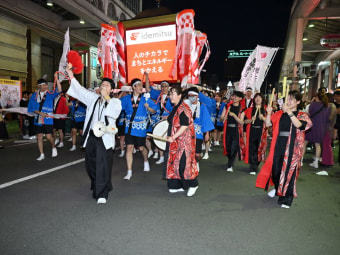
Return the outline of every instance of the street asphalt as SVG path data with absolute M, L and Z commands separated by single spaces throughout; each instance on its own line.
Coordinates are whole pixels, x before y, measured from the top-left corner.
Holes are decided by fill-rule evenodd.
M 294 199 L 291 209 L 281 208 L 277 203 L 277 198 L 269 198 L 262 189 L 255 188 L 255 177 L 248 174 L 248 165 L 237 161 L 233 173 L 225 172 L 226 157 L 222 155 L 222 147 L 214 147 L 208 160 L 200 160 L 199 191 L 192 197 L 186 197 L 184 193 L 170 194 L 167 189 L 166 181 L 161 179 L 161 166 L 155 164 L 156 159 L 150 159 L 151 172 L 143 172 L 142 156 L 137 152 L 134 157 L 133 176 L 130 182 L 122 179 L 126 172 L 125 158 L 119 158 L 115 152 L 112 179 L 114 187 L 106 204 L 98 205 L 91 196 L 89 180 L 84 167 L 84 153 L 79 150 L 70 153 L 71 142 L 66 142 L 64 148 L 58 149 L 58 158 L 51 158 L 50 144 L 44 143 L 46 158 L 42 163 L 34 160 L 39 156 L 36 143 L 20 144 L 12 141 L 0 143 L 6 147 L 0 151 L 0 255 L 26 254 L 41 255 L 63 254 L 120 255 L 180 255 L 213 255 L 268 254 L 283 255 L 340 254 L 340 168 L 338 164 L 332 167 L 315 169 L 308 166 L 311 161 L 312 154 L 307 154 L 297 184 L 298 197 Z M 327 170 L 328 176 L 315 175 L 320 170 Z

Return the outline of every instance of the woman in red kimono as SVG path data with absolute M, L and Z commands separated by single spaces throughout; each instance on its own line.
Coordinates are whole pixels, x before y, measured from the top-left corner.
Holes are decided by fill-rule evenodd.
M 287 104 L 283 106 L 281 110 L 272 115 L 272 106 L 267 106 L 266 127 L 273 126 L 273 135 L 269 154 L 257 178 L 256 187 L 263 188 L 267 191 L 269 186 L 275 184 L 275 189 L 269 192 L 268 196 L 272 197 L 279 196 L 278 203 L 283 208 L 288 208 L 292 205 L 293 197 L 297 197 L 296 188 L 296 182 L 299 172 L 301 166 L 301 162 L 305 133 L 313 124 L 306 113 L 298 111 L 298 106 L 301 102 L 302 96 L 298 91 L 294 90 L 289 92 Z
M 245 153 L 244 162 L 249 164 L 249 174 L 254 175 L 258 172 L 258 165 L 265 159 L 265 155 L 267 142 L 267 128 L 265 124 L 265 113 L 266 107 L 264 104 L 265 100 L 263 94 L 257 92 L 254 97 L 253 101 L 255 105 L 252 107 L 248 108 L 242 113 L 241 118 L 246 125 L 246 134 Z
M 198 173 L 197 165 L 195 157 L 196 143 L 194 124 L 190 108 L 183 101 L 183 92 L 180 86 L 170 88 L 170 99 L 174 106 L 170 114 L 167 119 L 169 126 L 167 136 L 168 141 L 165 153 L 165 158 L 167 158 L 166 171 L 166 175 L 169 191 L 171 193 L 184 192 L 182 191 L 187 190 L 187 196 L 190 197 L 194 195 L 198 188 L 198 183 L 197 179 Z

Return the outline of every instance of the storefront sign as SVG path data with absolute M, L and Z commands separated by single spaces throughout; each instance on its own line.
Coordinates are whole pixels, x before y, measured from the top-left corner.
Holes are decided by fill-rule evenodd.
M 340 34 L 330 34 L 321 38 L 320 41 L 321 46 L 332 49 L 335 49 L 340 48 Z

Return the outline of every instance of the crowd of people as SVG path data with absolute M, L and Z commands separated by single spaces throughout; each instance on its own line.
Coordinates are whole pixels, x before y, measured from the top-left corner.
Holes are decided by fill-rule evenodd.
M 289 208 L 297 195 L 296 182 L 306 149 L 312 143 L 315 148 L 315 157 L 310 166 L 318 168 L 320 163 L 329 167 L 334 164 L 333 154 L 334 140 L 339 139 L 340 121 L 340 91 L 336 90 L 332 95 L 321 88 L 308 106 L 301 110 L 302 98 L 300 92 L 293 90 L 288 93 L 280 110 L 275 102 L 267 105 L 264 95 L 260 93 L 253 94 L 252 88 L 247 87 L 245 93 L 235 90 L 228 101 L 221 93 L 213 93 L 201 90 L 199 85 L 184 89 L 178 85 L 170 86 L 169 82 L 162 80 L 159 90 L 150 85 L 148 74 L 145 74 L 146 82 L 136 78 L 132 80 L 130 86 L 117 90 L 112 79 L 104 78 L 98 90 L 91 91 L 81 86 L 74 76 L 71 69 L 67 69 L 71 84 L 68 91 L 61 91 L 61 84 L 57 81 L 57 89 L 48 92 L 46 79 L 38 79 L 38 91 L 29 97 L 25 95 L 23 99 L 29 113 L 34 113 L 34 117 L 29 122 L 27 117 L 23 117 L 23 123 L 33 123 L 39 152 L 38 162 L 46 159 L 43 144 L 44 134 L 52 149 L 51 157 L 58 157 L 57 148 L 64 147 L 65 125 L 66 117 L 71 119 L 71 151 L 77 150 L 77 133 L 82 139 L 80 146 L 85 149 L 86 169 L 90 179 L 92 194 L 98 203 L 106 203 L 109 193 L 112 189 L 111 173 L 113 164 L 113 150 L 120 149 L 119 157 L 126 159 L 126 175 L 122 178 L 129 182 L 133 176 L 133 161 L 135 151 L 141 153 L 144 163 L 144 172 L 150 172 L 149 158 L 157 159 L 156 164 L 163 164 L 162 178 L 167 180 L 169 193 L 185 192 L 188 197 L 194 196 L 198 189 L 199 161 L 208 159 L 212 147 L 223 145 L 223 152 L 227 157 L 225 171 L 231 174 L 235 169 L 235 159 L 244 160 L 249 166 L 249 174 L 256 176 L 256 186 L 269 191 L 268 196 L 272 197 L 279 196 L 278 203 L 284 208 Z M 161 122 L 166 122 L 168 127 L 159 139 L 167 145 L 162 149 L 156 146 L 148 135 Z M 95 129 L 99 123 L 108 128 L 99 137 Z M 23 135 L 32 136 L 32 125 L 24 125 Z M 270 135 L 271 143 L 268 156 L 267 140 Z M 269 192 L 270 186 L 275 187 Z M 260 167 L 261 162 L 265 163 Z

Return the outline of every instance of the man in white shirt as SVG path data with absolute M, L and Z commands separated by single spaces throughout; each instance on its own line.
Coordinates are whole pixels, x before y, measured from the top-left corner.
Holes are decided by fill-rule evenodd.
M 108 194 L 112 189 L 112 184 L 111 180 L 113 160 L 113 156 L 115 145 L 115 134 L 111 133 L 105 133 L 100 137 L 95 136 L 93 130 L 95 124 L 100 121 L 101 122 L 108 126 L 115 128 L 116 119 L 118 118 L 122 108 L 120 100 L 115 98 L 110 98 L 115 85 L 112 79 L 106 78 L 103 79 L 100 87 L 100 96 L 94 93 L 81 86 L 78 81 L 74 78 L 73 73 L 70 69 L 67 69 L 68 74 L 71 81 L 71 85 L 67 92 L 67 94 L 77 99 L 87 106 L 86 118 L 84 123 L 83 144 L 82 146 L 86 148 L 86 169 L 91 181 L 91 189 L 93 192 L 93 196 L 97 201 L 98 204 L 103 204 L 107 202 Z

